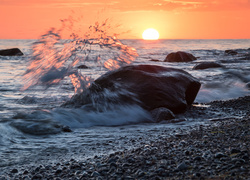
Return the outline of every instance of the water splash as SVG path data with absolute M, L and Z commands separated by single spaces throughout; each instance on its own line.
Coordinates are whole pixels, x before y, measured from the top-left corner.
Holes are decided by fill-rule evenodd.
M 117 38 L 117 34 L 109 34 L 108 31 L 111 27 L 107 20 L 102 23 L 97 22 L 93 25 L 89 27 L 88 31 L 82 36 L 72 32 L 70 40 L 62 40 L 61 34 L 66 27 L 72 26 L 73 21 L 72 19 L 62 20 L 62 27 L 58 30 L 54 28 L 50 30 L 32 45 L 33 52 L 30 64 L 23 77 L 25 86 L 21 90 L 25 90 L 36 85 L 42 85 L 48 87 L 54 84 L 60 83 L 65 77 L 69 77 L 75 89 L 75 93 L 80 93 L 89 87 L 94 80 L 91 76 L 84 75 L 75 67 L 81 63 L 84 63 L 91 60 L 96 66 L 103 67 L 108 70 L 114 70 L 126 64 L 130 64 L 138 55 L 135 48 L 125 45 Z M 95 53 L 98 51 L 104 51 L 103 55 Z M 68 26 L 66 22 L 70 22 Z

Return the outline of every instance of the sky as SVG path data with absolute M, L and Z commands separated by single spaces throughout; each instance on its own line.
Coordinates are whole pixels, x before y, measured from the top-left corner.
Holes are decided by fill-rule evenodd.
M 0 0 L 0 39 L 36 39 L 47 31 L 53 27 L 60 28 L 61 24 L 61 20 L 70 17 L 73 19 L 82 19 L 74 23 L 74 29 L 78 29 L 79 33 L 86 31 L 88 27 L 96 22 L 101 22 L 108 18 L 110 24 L 114 27 L 112 31 L 119 34 L 119 38 L 132 39 L 141 39 L 143 31 L 148 28 L 155 28 L 159 33 L 161 39 L 250 39 L 250 0 Z M 63 34 L 66 38 L 67 33 Z

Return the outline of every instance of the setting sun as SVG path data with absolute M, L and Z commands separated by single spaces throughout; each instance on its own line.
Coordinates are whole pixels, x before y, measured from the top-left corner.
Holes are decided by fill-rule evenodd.
M 146 29 L 143 33 L 142 36 L 144 40 L 155 40 L 159 39 L 159 35 L 158 31 L 152 28 L 148 28 L 150 29 Z

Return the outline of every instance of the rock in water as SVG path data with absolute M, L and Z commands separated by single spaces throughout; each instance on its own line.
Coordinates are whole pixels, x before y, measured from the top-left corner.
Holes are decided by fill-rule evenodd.
M 81 65 L 76 68 L 80 69 L 89 69 L 89 67 L 85 65 Z
M 68 105 L 77 107 L 88 104 L 96 104 L 101 103 L 105 105 L 109 103 L 120 104 L 125 104 L 132 103 L 140 105 L 143 108 L 149 111 L 160 107 L 165 107 L 175 113 L 180 113 L 186 110 L 187 106 L 192 104 L 200 88 L 200 84 L 198 80 L 183 70 L 153 65 L 130 65 L 107 73 L 95 80 L 89 88 L 88 90 L 80 94 L 73 96 L 71 100 L 66 105 Z
M 170 120 L 175 118 L 175 114 L 174 116 L 173 112 L 166 108 L 162 107 L 161 108 L 157 108 L 153 110 L 150 112 L 153 119 L 157 122 L 159 122 L 165 120 Z
M 192 55 L 192 54 L 180 51 L 176 52 L 174 52 L 167 55 L 166 60 L 165 58 L 164 62 L 188 62 L 196 60 L 197 58 Z
M 16 48 L 11 48 L 13 49 L 8 49 L 0 50 L 0 55 L 3 56 L 22 56 L 23 54 L 20 49 Z
M 233 55 L 237 55 L 239 53 L 237 51 L 233 50 L 225 50 L 225 54 Z
M 214 62 L 204 62 L 200 63 L 194 66 L 193 69 L 195 70 L 199 70 L 211 68 L 220 68 L 224 67 L 224 66 L 218 63 Z

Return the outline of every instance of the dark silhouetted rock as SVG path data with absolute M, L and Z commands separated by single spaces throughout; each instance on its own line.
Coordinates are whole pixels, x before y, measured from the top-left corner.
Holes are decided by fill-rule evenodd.
M 239 53 L 237 51 L 233 50 L 225 50 L 225 53 L 231 55 L 237 55 Z
M 224 67 L 224 66 L 218 63 L 214 62 L 204 62 L 200 63 L 194 66 L 193 69 L 195 70 L 199 70 L 211 68 L 220 68 Z
M 76 68 L 80 69 L 88 69 L 89 67 L 85 65 L 81 65 Z
M 22 56 L 23 54 L 20 49 L 16 48 L 11 48 L 13 49 L 8 49 L 0 50 L 0 55 L 3 56 Z
M 188 62 L 196 60 L 197 58 L 192 55 L 192 54 L 180 51 L 176 52 L 174 52 L 167 55 L 166 60 L 165 58 L 164 62 Z
M 71 100 L 64 105 L 78 107 L 88 104 L 88 105 L 93 104 L 94 99 L 95 106 L 99 103 L 101 107 L 108 104 L 122 104 L 131 103 L 140 105 L 143 108 L 150 111 L 157 108 L 162 107 L 168 108 L 170 110 L 175 113 L 179 113 L 185 111 L 188 105 L 192 104 L 200 88 L 200 84 L 198 80 L 183 70 L 153 65 L 132 65 L 123 67 L 114 71 L 110 71 L 99 78 L 89 87 L 89 89 L 80 94 L 73 96 Z

